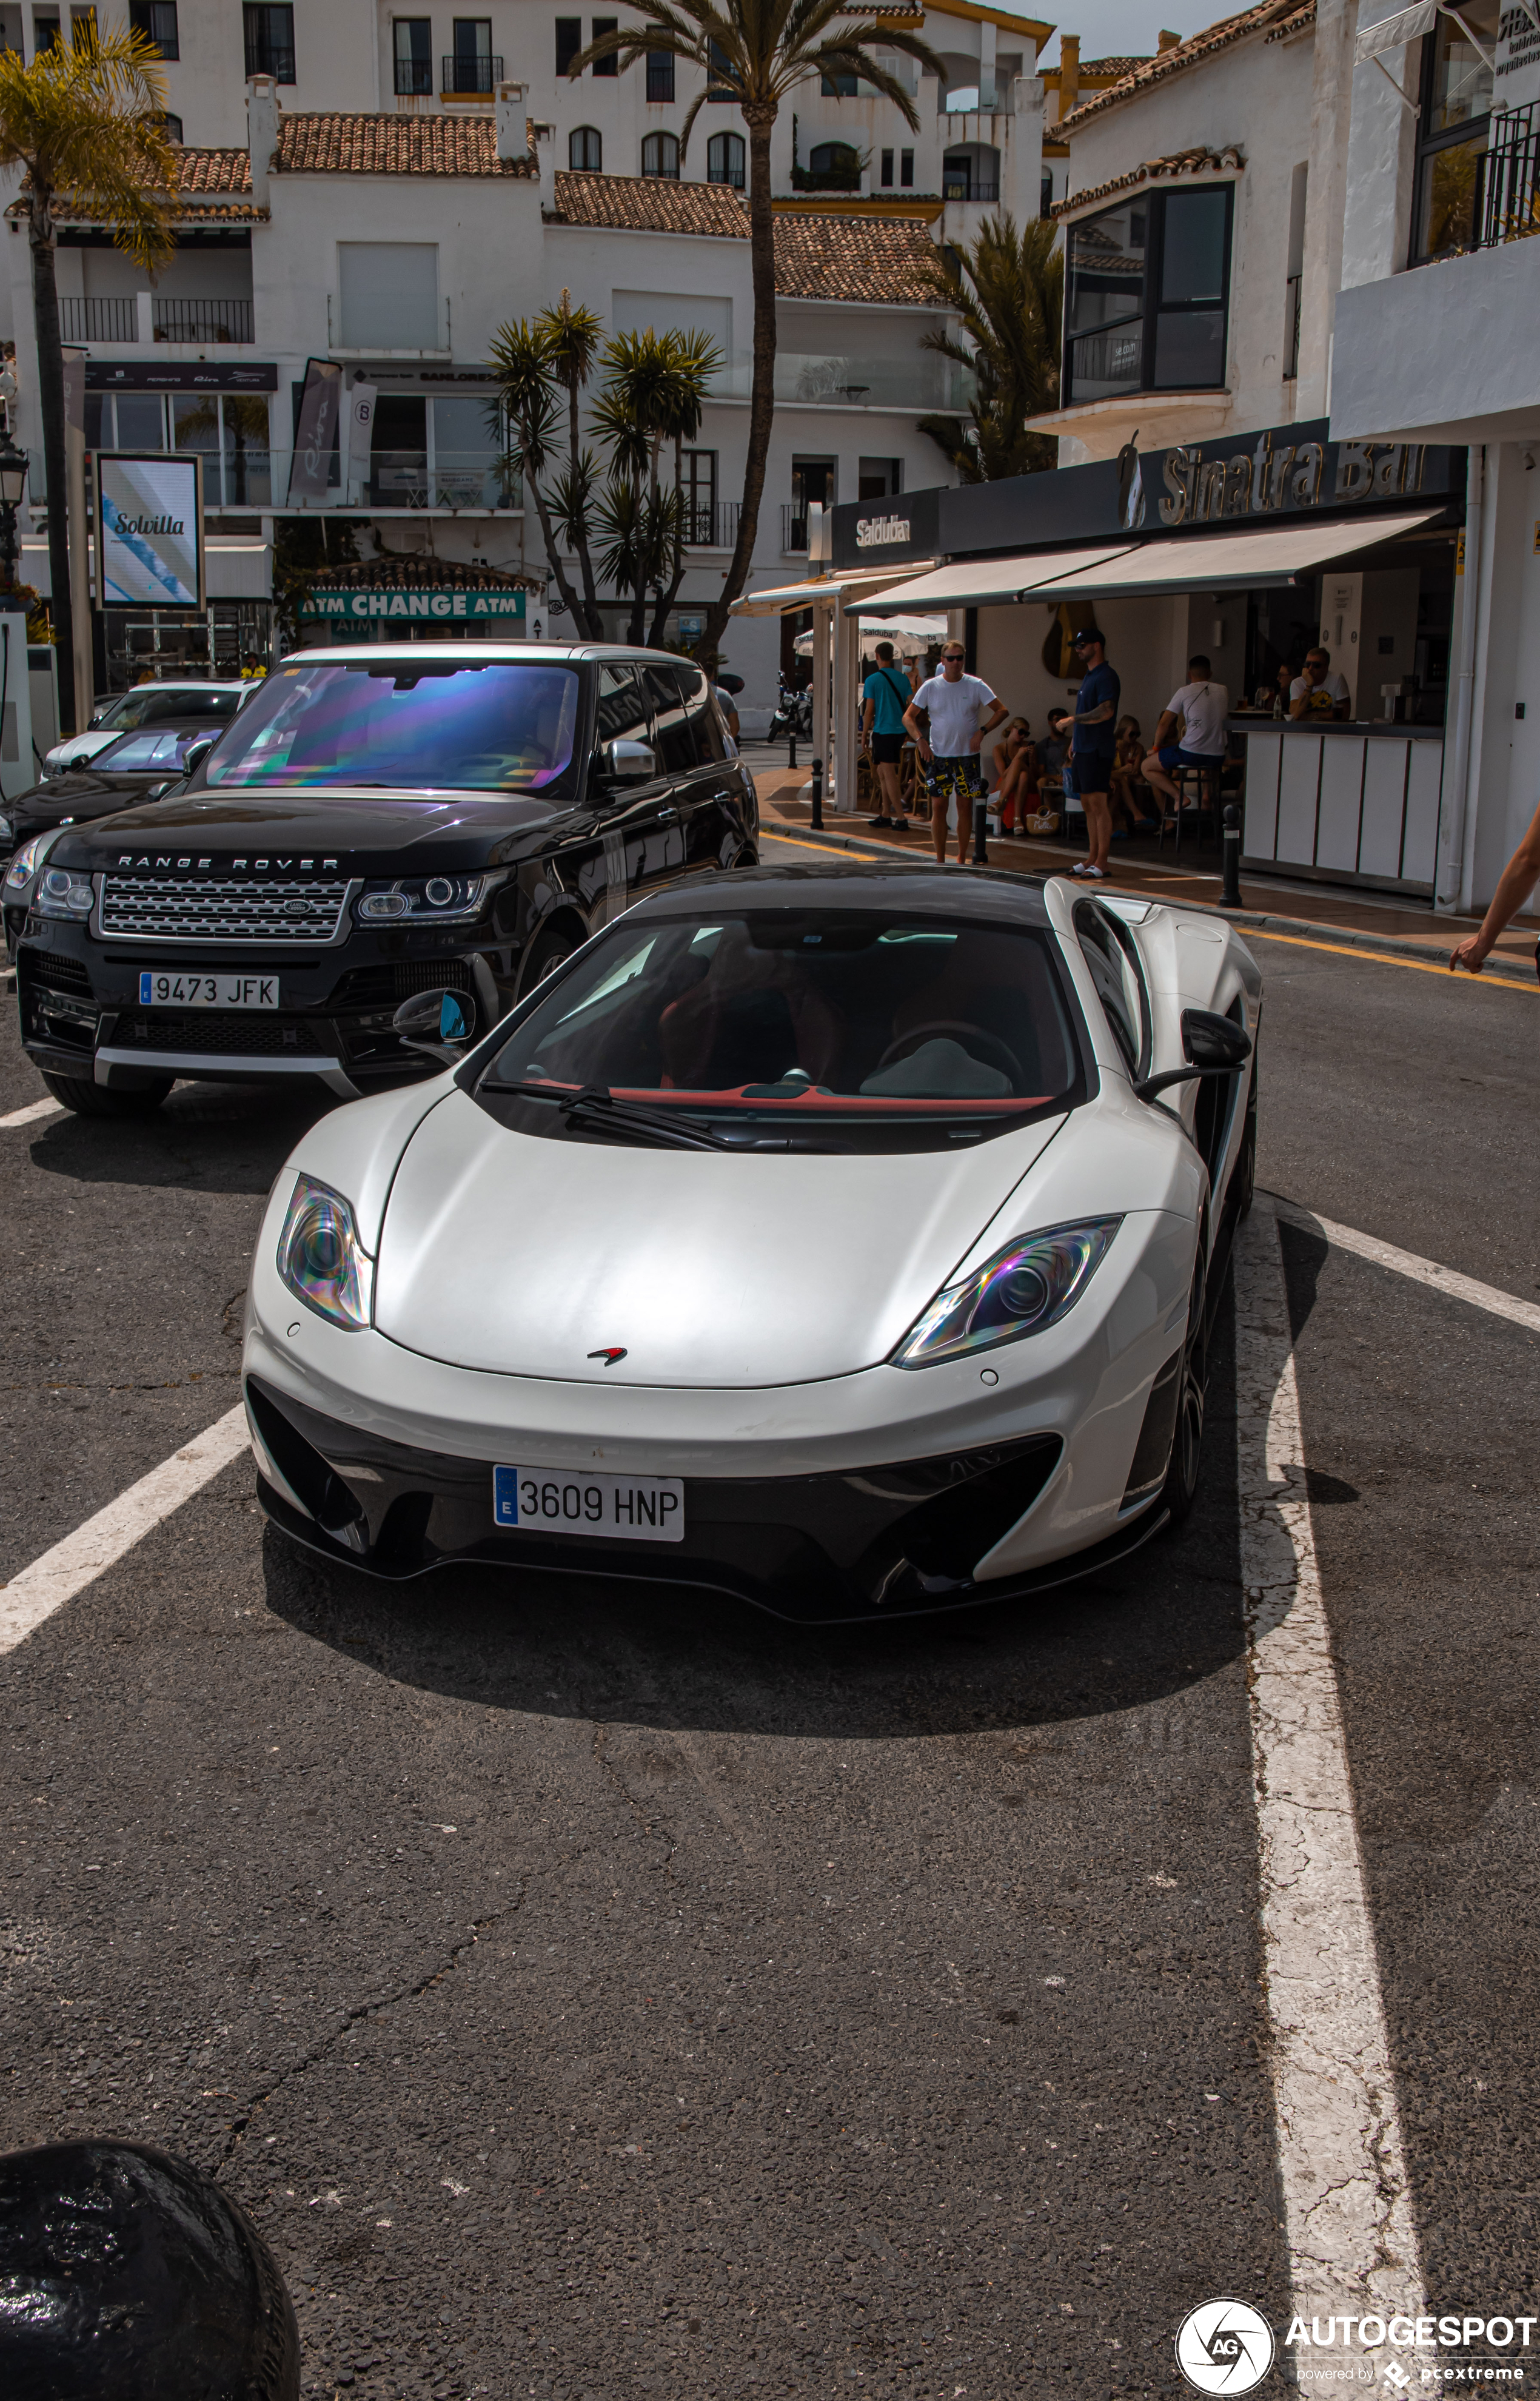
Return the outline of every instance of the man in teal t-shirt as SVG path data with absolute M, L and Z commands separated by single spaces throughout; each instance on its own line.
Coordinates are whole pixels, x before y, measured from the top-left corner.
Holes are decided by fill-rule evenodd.
M 872 759 L 879 789 L 879 812 L 868 823 L 906 831 L 907 822 L 901 806 L 898 764 L 906 738 L 904 714 L 912 695 L 907 678 L 894 666 L 893 644 L 884 640 L 875 646 L 876 667 L 863 687 L 863 748 Z

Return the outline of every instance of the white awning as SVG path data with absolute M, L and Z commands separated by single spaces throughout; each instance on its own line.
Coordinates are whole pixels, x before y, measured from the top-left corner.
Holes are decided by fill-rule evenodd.
M 781 587 L 772 587 L 745 594 L 731 604 L 731 614 L 750 616 L 793 613 L 815 606 L 833 607 L 844 601 L 858 601 L 870 593 L 886 590 L 916 573 L 918 567 L 928 566 L 929 562 L 911 562 L 905 566 L 881 569 L 853 569 Z
M 956 608 L 1015 601 L 1039 585 L 1071 570 L 1083 571 L 1122 556 L 1128 545 L 1103 546 L 1002 558 L 955 562 L 884 591 L 883 605 L 908 610 Z M 856 613 L 859 602 L 846 606 L 845 614 Z
M 1356 46 L 1356 62 L 1362 63 L 1424 35 L 1433 29 L 1439 10 L 1438 0 L 1419 0 L 1419 4 L 1359 29 Z
M 1357 522 L 1292 523 L 1227 534 L 1155 540 L 1108 559 L 1104 565 L 1063 573 L 1048 586 L 1034 586 L 1032 597 L 1090 598 L 1283 585 L 1329 561 L 1383 543 L 1429 523 L 1442 512 L 1436 509 Z

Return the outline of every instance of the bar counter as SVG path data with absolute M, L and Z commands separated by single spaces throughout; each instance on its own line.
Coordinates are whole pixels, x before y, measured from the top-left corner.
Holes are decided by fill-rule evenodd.
M 1240 711 L 1228 719 L 1229 732 L 1244 743 L 1246 757 L 1242 868 L 1431 896 L 1434 883 L 1444 744 L 1443 728 L 1382 720 L 1336 721 L 1282 720 Z

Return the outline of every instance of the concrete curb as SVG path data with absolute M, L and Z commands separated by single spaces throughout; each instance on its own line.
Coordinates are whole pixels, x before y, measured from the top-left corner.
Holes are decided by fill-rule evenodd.
M 1446 966 L 1447 953 L 1440 940 L 1426 941 L 1400 935 L 1377 935 L 1368 931 L 1271 912 L 1225 910 L 1217 902 L 1188 899 L 1179 905 L 1220 916 L 1235 926 L 1416 960 L 1425 965 Z M 892 858 L 894 846 L 826 829 L 816 833 L 800 822 L 773 820 L 761 816 L 761 836 L 804 838 L 845 849 L 864 858 Z M 1532 969 L 1520 960 L 1490 955 L 1482 973 L 1496 981 L 1530 983 Z M 900 860 L 920 865 L 934 864 L 928 854 L 915 852 L 898 852 Z M 1015 873 L 1029 871 L 1015 868 L 995 866 L 995 872 Z M 1154 899 L 1159 896 L 1142 892 L 1129 897 Z M 1456 938 L 1451 933 L 1449 948 Z M 1068 871 L 1049 868 L 1048 872 Z

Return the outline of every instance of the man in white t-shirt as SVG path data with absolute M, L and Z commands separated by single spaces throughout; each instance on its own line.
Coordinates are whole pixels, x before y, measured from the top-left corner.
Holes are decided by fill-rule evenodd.
M 1230 705 L 1227 687 L 1210 680 L 1210 661 L 1205 654 L 1196 654 L 1189 660 L 1189 680 L 1174 693 L 1158 721 L 1153 743 L 1140 764 L 1144 779 L 1159 796 L 1163 816 L 1179 803 L 1173 770 L 1197 767 L 1212 775 L 1216 791 L 1225 755 Z
M 1346 720 L 1350 706 L 1350 692 L 1342 676 L 1330 670 L 1329 652 L 1318 646 L 1307 653 L 1302 675 L 1290 684 L 1288 715 L 1292 720 Z
M 983 679 L 964 674 L 965 653 L 961 644 L 948 641 L 941 656 L 942 673 L 920 683 L 904 715 L 904 726 L 915 740 L 932 805 L 933 838 L 937 863 L 946 863 L 948 803 L 957 801 L 958 862 L 966 865 L 975 803 L 983 800 L 983 784 L 979 757 L 983 738 L 1008 712 Z M 919 718 L 920 710 L 928 713 L 928 734 Z

